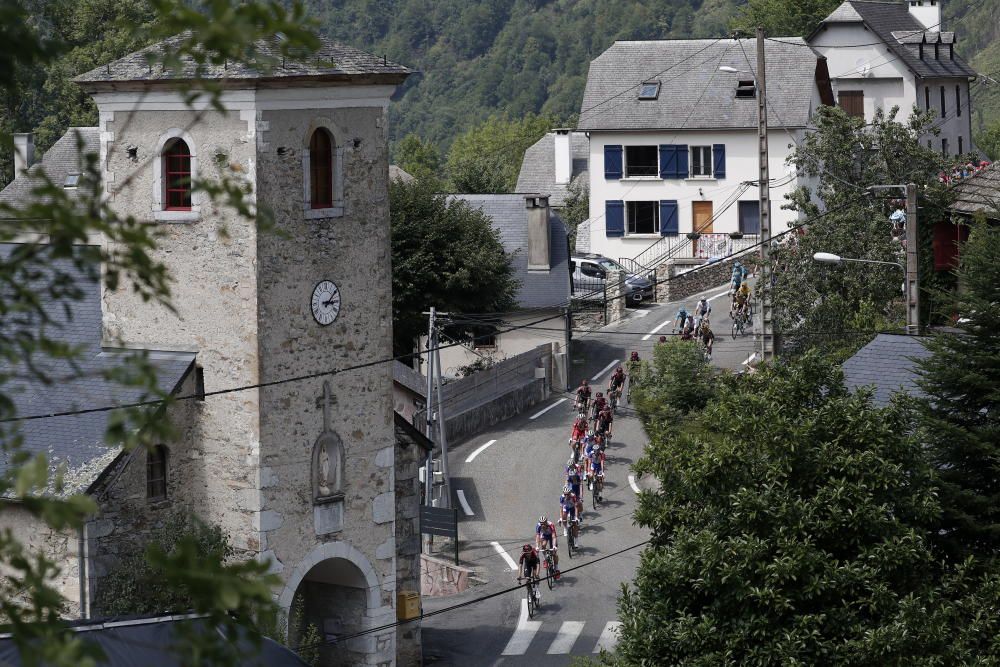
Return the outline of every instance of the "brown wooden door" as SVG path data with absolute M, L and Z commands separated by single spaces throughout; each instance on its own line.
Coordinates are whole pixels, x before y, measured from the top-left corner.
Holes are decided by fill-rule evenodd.
M 711 201 L 694 201 L 692 211 L 692 231 L 702 234 L 709 234 L 713 233 L 713 205 Z M 697 239 L 693 243 L 694 256 L 698 256 L 699 243 Z
M 864 95 L 863 91 L 839 91 L 838 96 L 839 105 L 849 116 L 863 118 L 864 116 Z

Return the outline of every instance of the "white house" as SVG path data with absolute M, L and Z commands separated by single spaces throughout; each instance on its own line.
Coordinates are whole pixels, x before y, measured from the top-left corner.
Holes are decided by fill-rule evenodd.
M 581 237 L 589 231 L 589 251 L 615 259 L 632 259 L 649 269 L 679 245 L 687 245 L 686 234 L 696 230 L 704 236 L 686 247 L 687 256 L 716 256 L 729 242 L 729 232 L 759 233 L 758 193 L 755 185 L 745 183 L 758 180 L 755 40 L 710 40 L 618 41 L 591 63 L 578 124 L 590 137 L 590 221 L 577 232 Z M 801 38 L 783 38 L 766 42 L 768 72 L 769 146 L 773 231 L 783 231 L 798 214 L 780 208 L 782 197 L 799 185 L 799 179 L 785 163 L 794 142 L 801 141 L 812 113 L 821 104 L 832 104 L 825 63 Z
M 973 150 L 971 138 L 971 100 L 969 96 L 969 84 L 977 74 L 957 53 L 955 33 L 941 31 L 941 0 L 912 0 L 897 2 L 847 0 L 831 13 L 808 38 L 808 43 L 828 60 L 832 87 L 840 106 L 848 112 L 871 121 L 876 109 L 898 106 L 906 115 L 915 107 L 935 113 L 938 119 L 934 126 L 940 134 L 925 136 L 928 145 L 948 154 L 960 154 Z

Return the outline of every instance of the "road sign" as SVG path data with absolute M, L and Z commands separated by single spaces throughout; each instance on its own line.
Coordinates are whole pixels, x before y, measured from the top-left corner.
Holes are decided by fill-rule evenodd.
M 458 534 L 457 528 L 458 518 L 458 508 L 441 508 L 422 505 L 420 509 L 420 530 L 422 534 L 436 535 L 451 538 L 455 546 L 455 564 L 459 565 Z

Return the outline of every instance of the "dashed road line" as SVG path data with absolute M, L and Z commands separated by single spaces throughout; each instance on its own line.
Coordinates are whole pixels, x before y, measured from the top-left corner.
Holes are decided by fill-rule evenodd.
M 644 341 L 648 340 L 666 326 L 670 324 L 675 320 L 671 319 L 664 322 L 657 326 L 649 333 L 642 337 L 643 342 Z
M 628 477 L 628 481 L 630 486 L 633 490 L 637 494 L 641 492 L 641 490 L 637 484 L 635 475 L 629 473 Z
M 532 621 L 528 620 L 527 600 L 522 597 L 521 604 L 521 610 L 517 626 L 514 633 L 502 653 L 502 655 L 522 655 L 526 652 L 532 641 L 542 624 L 540 621 Z
M 474 513 L 471 508 L 466 498 L 463 490 L 459 489 L 456 492 L 457 497 L 462 508 L 466 516 L 474 516 Z
M 495 541 L 490 543 L 495 550 L 505 561 L 511 571 L 516 571 L 517 567 L 517 563 L 513 559 L 507 552 L 498 542 Z
M 591 378 L 591 381 L 597 381 L 615 365 L 620 363 L 620 360 L 614 360 L 605 367 Z
M 620 627 L 622 623 L 618 621 L 613 621 L 606 624 L 593 651 L 595 654 L 599 653 L 602 649 L 610 652 L 614 650 L 617 645 Z
M 644 310 L 635 310 L 631 316 L 633 318 L 641 318 L 646 316 L 652 311 Z
M 566 621 L 561 624 L 559 631 L 547 650 L 547 654 L 566 654 L 570 652 L 574 644 L 584 628 L 585 622 Z
M 717 299 L 730 294 L 730 290 L 726 290 L 707 299 L 707 301 L 713 301 Z
M 551 405 L 543 409 L 530 417 L 529 416 L 529 420 L 534 420 L 556 407 L 561 404 L 567 401 L 567 398 L 562 398 L 557 401 Z
M 490 441 L 479 447 L 475 450 L 466 458 L 465 463 L 470 463 L 481 453 L 496 442 L 496 439 Z

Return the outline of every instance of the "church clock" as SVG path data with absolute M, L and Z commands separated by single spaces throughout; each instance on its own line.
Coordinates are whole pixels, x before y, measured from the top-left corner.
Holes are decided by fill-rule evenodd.
M 314 287 L 311 300 L 311 308 L 313 316 L 317 323 L 323 326 L 331 325 L 337 318 L 341 308 L 341 295 L 338 287 L 332 281 L 322 280 Z

